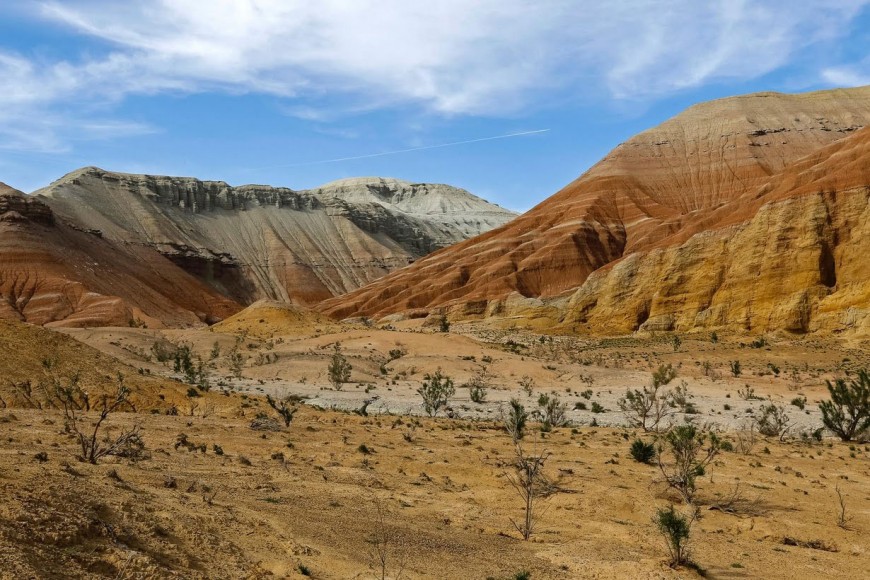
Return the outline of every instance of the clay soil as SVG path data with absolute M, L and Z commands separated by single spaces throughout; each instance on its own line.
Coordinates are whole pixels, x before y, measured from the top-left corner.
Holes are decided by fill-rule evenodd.
M 348 326 L 281 335 L 222 334 L 204 330 L 95 329 L 66 331 L 69 335 L 119 360 L 139 376 L 169 381 L 177 373 L 148 353 L 156 340 L 187 344 L 207 362 L 211 390 L 206 396 L 172 401 L 180 415 L 166 416 L 170 402 L 151 398 L 134 413 L 114 413 L 106 423 L 113 430 L 140 423 L 148 457 L 137 461 L 110 457 L 94 465 L 76 460 L 78 444 L 64 429 L 62 412 L 18 407 L 0 408 L 0 577 L 225 578 L 381 578 L 376 539 L 388 538 L 386 578 L 435 578 L 512 578 L 526 570 L 532 578 L 670 578 L 699 576 L 695 568 L 669 568 L 665 543 L 650 521 L 658 507 L 683 504 L 663 483 L 658 467 L 634 462 L 627 450 L 636 436 L 652 442 L 653 435 L 626 427 L 615 401 L 625 388 L 649 383 L 651 369 L 670 362 L 685 382 L 698 412 L 687 419 L 716 428 L 735 448 L 721 454 L 698 482 L 700 517 L 692 529 L 691 557 L 705 575 L 716 578 L 859 578 L 870 566 L 870 446 L 801 437 L 820 425 L 815 402 L 825 397 L 824 380 L 855 369 L 868 361 L 865 345 L 771 337 L 760 347 L 741 337 L 685 336 L 676 352 L 668 336 L 614 339 L 552 339 L 459 327 L 447 335 L 410 323 L 395 330 Z M 540 393 L 556 394 L 569 405 L 570 425 L 542 435 L 533 422 L 523 444 L 527 452 L 550 452 L 545 471 L 555 486 L 542 507 L 531 541 L 523 541 L 510 521 L 522 517 L 522 501 L 508 481 L 515 448 L 497 419 L 503 402 L 517 396 L 532 410 Z M 415 391 L 425 374 L 439 368 L 457 380 L 451 418 L 423 418 Z M 736 435 L 768 399 L 785 408 L 795 426 L 786 437 L 758 437 L 752 449 L 742 453 Z M 250 428 L 258 413 L 277 419 L 262 394 L 305 396 L 290 426 L 264 431 Z M 326 366 L 336 341 L 353 365 L 352 382 L 335 391 L 327 381 Z M 492 375 L 486 403 L 472 403 L 462 384 L 484 365 Z M 245 356 L 241 379 L 233 376 L 227 356 L 235 348 Z M 838 526 L 838 487 L 845 501 L 848 523 Z M 531 397 L 519 388 L 523 375 L 534 380 Z M 742 361 L 740 376 L 729 373 L 732 360 Z M 748 384 L 761 399 L 740 398 Z M 805 411 L 789 403 L 806 396 Z M 598 402 L 606 411 L 592 414 L 591 402 Z M 392 349 L 405 351 L 399 358 L 388 360 Z M 216 341 L 221 354 L 209 357 Z

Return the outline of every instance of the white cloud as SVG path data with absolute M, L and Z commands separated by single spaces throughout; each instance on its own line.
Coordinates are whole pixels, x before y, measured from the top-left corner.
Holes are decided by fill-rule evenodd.
M 870 56 L 859 63 L 849 66 L 832 67 L 823 70 L 822 75 L 823 79 L 833 86 L 857 86 L 870 85 Z
M 108 48 L 102 56 L 66 62 L 36 62 L 0 52 L 0 75 L 7 90 L 0 92 L 0 108 L 56 110 L 59 103 L 93 104 L 122 100 L 126 95 L 177 92 L 265 93 L 287 98 L 301 115 L 329 115 L 316 104 L 319 97 L 344 98 L 350 110 L 412 104 L 440 114 L 503 114 L 543 102 L 548 94 L 592 93 L 624 99 L 649 99 L 716 80 L 757 78 L 790 62 L 796 51 L 846 32 L 850 21 L 869 0 L 820 1 L 676 0 L 667 3 L 650 0 L 627 0 L 609 3 L 596 0 L 322 0 L 158 0 L 130 2 L 103 0 L 69 0 L 40 3 L 39 17 L 107 43 Z

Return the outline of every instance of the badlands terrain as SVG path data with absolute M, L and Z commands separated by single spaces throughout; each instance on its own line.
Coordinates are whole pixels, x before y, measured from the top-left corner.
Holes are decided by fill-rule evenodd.
M 675 352 L 671 335 L 607 339 L 553 337 L 459 325 L 446 334 L 420 320 L 381 328 L 326 320 L 317 315 L 264 302 L 210 329 L 87 328 L 51 331 L 15 323 L 3 324 L 2 365 L 17 370 L 2 387 L 0 466 L 0 543 L 5 577 L 382 578 L 379 552 L 388 555 L 385 578 L 438 578 L 584 578 L 761 577 L 770 578 L 860 577 L 870 562 L 870 446 L 812 435 L 821 425 L 817 403 L 827 398 L 824 380 L 848 374 L 870 360 L 866 342 L 774 337 L 754 346 L 742 336 L 685 335 Z M 652 369 L 672 364 L 693 408 L 675 410 L 669 421 L 709 426 L 730 444 L 698 482 L 699 519 L 692 528 L 691 558 L 700 569 L 668 567 L 666 545 L 651 522 L 656 508 L 682 502 L 664 483 L 658 467 L 635 462 L 628 450 L 635 437 L 652 442 L 657 435 L 627 426 L 616 400 L 626 389 L 648 385 Z M 135 412 L 117 412 L 106 421 L 111 433 L 139 424 L 145 445 L 144 457 L 105 457 L 95 465 L 77 460 L 78 444 L 64 429 L 64 417 L 39 390 L 40 358 L 56 358 L 61 378 L 80 368 L 93 400 L 112 389 L 118 371 L 132 388 Z M 523 517 L 523 501 L 508 481 L 514 459 L 513 443 L 499 418 L 510 397 L 535 410 L 542 393 L 566 403 L 569 423 L 543 433 L 538 422 L 530 423 L 523 445 L 551 453 L 545 467 L 551 486 L 530 541 L 524 542 L 510 521 Z M 424 376 L 440 368 L 457 382 L 456 393 L 434 420 L 425 415 L 417 391 Z M 204 362 L 209 391 L 188 384 L 164 353 L 185 345 Z M 771 402 L 785 411 L 789 422 L 783 437 L 759 435 L 751 425 Z M 336 342 L 354 369 L 338 391 L 327 373 Z M 262 395 L 288 397 L 298 409 L 288 427 Z M 465 383 L 487 367 L 486 400 L 475 404 Z M 838 489 L 843 494 L 848 522 L 841 528 Z M 33 376 L 30 404 L 19 385 Z M 742 363 L 739 377 L 730 372 L 734 360 Z
M 829 381 L 855 381 L 870 364 L 870 87 L 791 95 L 763 93 L 702 103 L 622 144 L 574 182 L 520 217 L 457 188 L 379 178 L 347 179 L 304 191 L 173 177 L 121 174 L 90 167 L 75 171 L 31 195 L 0 187 L 0 578 L 535 578 L 860 578 L 870 569 L 870 447 L 866 431 L 844 443 L 823 425 L 819 404 L 830 400 Z M 668 443 L 688 425 L 703 434 L 711 453 L 703 468 L 691 470 L 696 494 L 681 493 Z M 687 559 L 677 566 L 652 518 L 671 504 L 691 522 Z M 666 398 L 655 426 L 627 410 L 626 394 L 655 384 Z M 428 413 L 420 392 L 436 376 L 450 379 L 455 390 Z M 537 469 L 530 503 L 515 485 L 532 460 Z M 508 429 L 519 405 L 529 414 L 522 439 Z M 531 504 L 532 528 L 521 523 Z

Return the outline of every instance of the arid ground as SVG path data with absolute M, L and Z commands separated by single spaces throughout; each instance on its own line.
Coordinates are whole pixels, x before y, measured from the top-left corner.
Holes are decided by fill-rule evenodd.
M 387 556 L 386 578 L 449 578 L 573 578 L 763 577 L 768 578 L 861 577 L 870 566 L 870 446 L 810 436 L 821 424 L 817 402 L 827 397 L 824 381 L 869 364 L 866 344 L 769 336 L 764 343 L 734 336 L 685 335 L 675 349 L 671 335 L 615 339 L 553 338 L 466 326 L 442 333 L 415 320 L 392 329 L 339 324 L 316 320 L 283 327 L 264 318 L 242 328 L 218 325 L 214 330 L 152 330 L 139 327 L 63 331 L 93 348 L 74 356 L 94 367 L 89 356 L 119 359 L 118 368 L 136 381 L 137 412 L 114 412 L 105 423 L 112 431 L 139 423 L 147 458 L 104 457 L 95 465 L 77 460 L 78 444 L 64 429 L 64 415 L 57 409 L 34 409 L 4 392 L 7 408 L 0 410 L 0 556 L 3 577 L 222 578 L 270 577 L 381 578 L 378 549 Z M 669 362 L 678 372 L 670 387 L 685 382 L 694 413 L 675 412 L 669 420 L 709 426 L 731 444 L 698 481 L 699 516 L 690 535 L 691 558 L 700 569 L 668 567 L 666 544 L 651 522 L 657 508 L 683 503 L 664 483 L 658 467 L 635 462 L 628 450 L 636 436 L 651 442 L 655 435 L 628 427 L 616 401 L 627 389 L 649 384 L 652 369 Z M 540 393 L 556 394 L 567 404 L 569 424 L 544 434 L 531 422 L 522 444 L 528 452 L 550 452 L 544 469 L 551 483 L 529 541 L 523 541 L 511 521 L 522 518 L 523 502 L 507 478 L 513 473 L 514 445 L 499 420 L 507 399 L 517 398 L 534 411 Z M 193 356 L 203 358 L 210 391 L 187 397 L 170 360 L 158 363 L 154 345 L 190 345 Z M 447 411 L 455 418 L 424 416 L 416 390 L 425 376 L 440 367 L 458 386 Z M 790 427 L 782 438 L 755 435 L 753 445 L 744 444 L 750 420 L 770 401 L 786 410 Z M 329 383 L 327 369 L 336 341 L 353 367 L 350 381 L 337 390 Z M 299 409 L 288 427 L 265 402 L 265 392 L 279 398 L 295 394 Z M 463 384 L 484 366 L 488 369 L 486 402 L 473 404 Z M 53 350 L 68 359 L 77 342 L 64 338 Z M 276 421 L 254 430 L 251 423 L 264 414 Z M 847 521 L 840 527 L 838 489 L 845 503 Z M 232 369 L 235 354 L 242 354 L 239 374 Z M 738 377 L 730 370 L 735 359 L 742 364 Z

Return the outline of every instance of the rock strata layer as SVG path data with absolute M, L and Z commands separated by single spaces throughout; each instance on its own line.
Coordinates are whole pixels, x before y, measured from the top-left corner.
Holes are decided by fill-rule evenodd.
M 203 181 L 192 178 L 115 173 L 89 167 L 75 171 L 36 193 L 59 214 L 88 229 L 100 231 L 106 238 L 155 250 L 215 290 L 245 304 L 262 298 L 313 303 L 357 288 L 430 253 L 510 221 L 515 214 L 461 190 L 445 185 L 417 184 L 392 179 L 362 178 L 336 181 L 312 190 L 302 191 L 258 185 L 232 186 L 220 181 Z
M 792 95 L 762 93 L 702 103 L 618 146 L 585 174 L 540 205 L 506 225 L 436 253 L 348 295 L 323 302 L 322 310 L 337 318 L 448 311 L 456 318 L 490 317 L 569 331 L 615 332 L 723 328 L 759 332 L 781 329 L 796 332 L 817 330 L 844 331 L 866 325 L 870 272 L 866 230 L 870 126 L 870 87 Z

